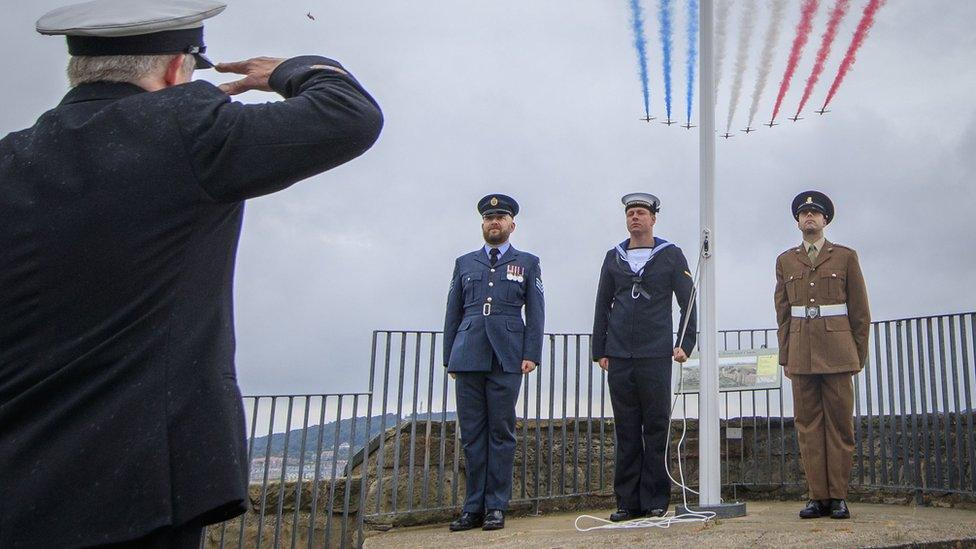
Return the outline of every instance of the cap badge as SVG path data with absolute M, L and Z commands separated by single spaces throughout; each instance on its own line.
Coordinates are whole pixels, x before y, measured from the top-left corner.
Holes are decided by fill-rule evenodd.
M 808 196 L 805 203 L 810 204 L 813 202 L 812 196 Z
M 499 202 L 497 198 L 496 197 L 492 197 L 489 202 L 492 207 L 493 207 L 497 206 Z

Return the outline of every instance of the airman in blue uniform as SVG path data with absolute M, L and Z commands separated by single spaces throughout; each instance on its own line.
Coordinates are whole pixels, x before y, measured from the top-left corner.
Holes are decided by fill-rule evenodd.
M 481 527 L 486 530 L 501 529 L 511 494 L 515 445 L 515 408 L 524 375 L 532 371 L 541 362 L 544 316 L 544 295 L 539 258 L 532 254 L 517 250 L 508 242 L 520 207 L 512 197 L 496 194 L 486 196 L 478 203 L 485 245 L 456 259 L 448 296 L 444 332 L 444 363 L 456 384 L 457 409 L 465 457 L 466 495 L 461 517 L 450 525 L 452 532 Z
M 632 193 L 623 197 L 627 227 L 630 237 L 607 252 L 602 268 L 596 302 L 592 343 L 592 357 L 606 372 L 615 422 L 616 460 L 614 487 L 618 509 L 609 519 L 616 522 L 647 516 L 661 516 L 666 513 L 670 499 L 670 484 L 666 468 L 666 440 L 670 417 L 672 360 L 683 363 L 693 350 L 696 340 L 696 317 L 693 296 L 694 281 L 682 251 L 671 243 L 652 235 L 660 202 L 655 196 L 645 193 Z M 676 297 L 681 311 L 678 342 L 673 339 L 672 296 Z

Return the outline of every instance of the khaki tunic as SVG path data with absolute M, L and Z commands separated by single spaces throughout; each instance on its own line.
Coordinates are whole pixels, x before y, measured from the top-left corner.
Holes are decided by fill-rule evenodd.
M 790 248 L 778 256 L 776 263 L 775 303 L 778 327 L 779 363 L 785 367 L 787 375 L 856 372 L 861 370 L 867 358 L 870 320 L 867 292 L 856 252 L 844 246 L 825 241 L 813 265 L 802 245 Z M 848 315 L 810 319 L 791 317 L 791 306 L 829 305 L 844 303 L 848 305 Z
M 811 263 L 804 245 L 789 249 L 777 258 L 775 299 L 780 350 L 779 361 L 792 381 L 795 423 L 810 500 L 846 499 L 854 449 L 853 408 L 854 397 L 851 376 L 862 369 L 867 357 L 870 316 L 866 290 L 856 253 L 849 248 L 823 241 L 816 261 Z M 847 303 L 849 315 L 809 319 L 792 317 L 791 306 L 829 305 Z

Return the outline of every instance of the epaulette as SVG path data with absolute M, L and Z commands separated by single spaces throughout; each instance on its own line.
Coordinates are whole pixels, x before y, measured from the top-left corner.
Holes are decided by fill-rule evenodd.
M 799 250 L 799 246 L 794 246 L 792 247 L 787 249 L 780 253 L 777 257 L 777 258 L 785 256 L 795 251 Z

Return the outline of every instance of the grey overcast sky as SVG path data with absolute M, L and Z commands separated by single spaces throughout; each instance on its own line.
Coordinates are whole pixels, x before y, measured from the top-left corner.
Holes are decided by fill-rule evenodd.
M 239 378 L 245 394 L 364 390 L 367 384 L 370 337 L 372 329 L 440 329 L 453 258 L 481 245 L 476 200 L 489 192 L 507 193 L 522 203 L 513 245 L 541 256 L 547 295 L 547 332 L 589 331 L 596 284 L 604 251 L 626 237 L 619 197 L 628 191 L 652 191 L 664 201 L 655 234 L 680 245 L 694 264 L 698 243 L 698 132 L 637 121 L 643 110 L 627 2 L 599 0 L 298 0 L 280 1 L 232 0 L 226 12 L 207 23 L 208 54 L 223 62 L 261 55 L 322 54 L 342 61 L 377 98 L 387 118 L 383 135 L 371 151 L 349 164 L 247 205 L 235 287 Z M 812 187 L 826 191 L 838 208 L 827 238 L 858 249 L 876 319 L 976 310 L 976 262 L 971 244 L 976 198 L 972 181 L 976 170 L 976 2 L 952 0 L 888 0 L 827 116 L 815 116 L 867 0 L 854 0 L 802 122 L 784 121 L 796 109 L 832 3 L 824 2 L 780 116 L 781 126 L 717 142 L 717 245 L 719 326 L 725 328 L 771 327 L 775 256 L 800 240 L 788 206 L 795 193 Z M 0 134 L 27 127 L 66 92 L 64 40 L 35 34 L 34 20 L 62 1 L 6 2 L 0 24 L 0 50 L 5 51 Z M 758 119 L 768 120 L 799 15 L 799 0 L 790 0 Z M 663 114 L 660 44 L 654 2 L 644 0 L 650 69 L 652 116 Z M 716 115 L 719 126 L 726 120 L 739 20 L 745 0 L 735 0 Z M 684 113 L 685 2 L 675 2 L 674 110 Z M 743 128 L 768 10 L 762 0 L 734 129 Z M 273 95 L 251 92 L 238 98 L 249 103 L 278 99 Z M 196 77 L 219 83 L 229 78 L 203 70 Z

